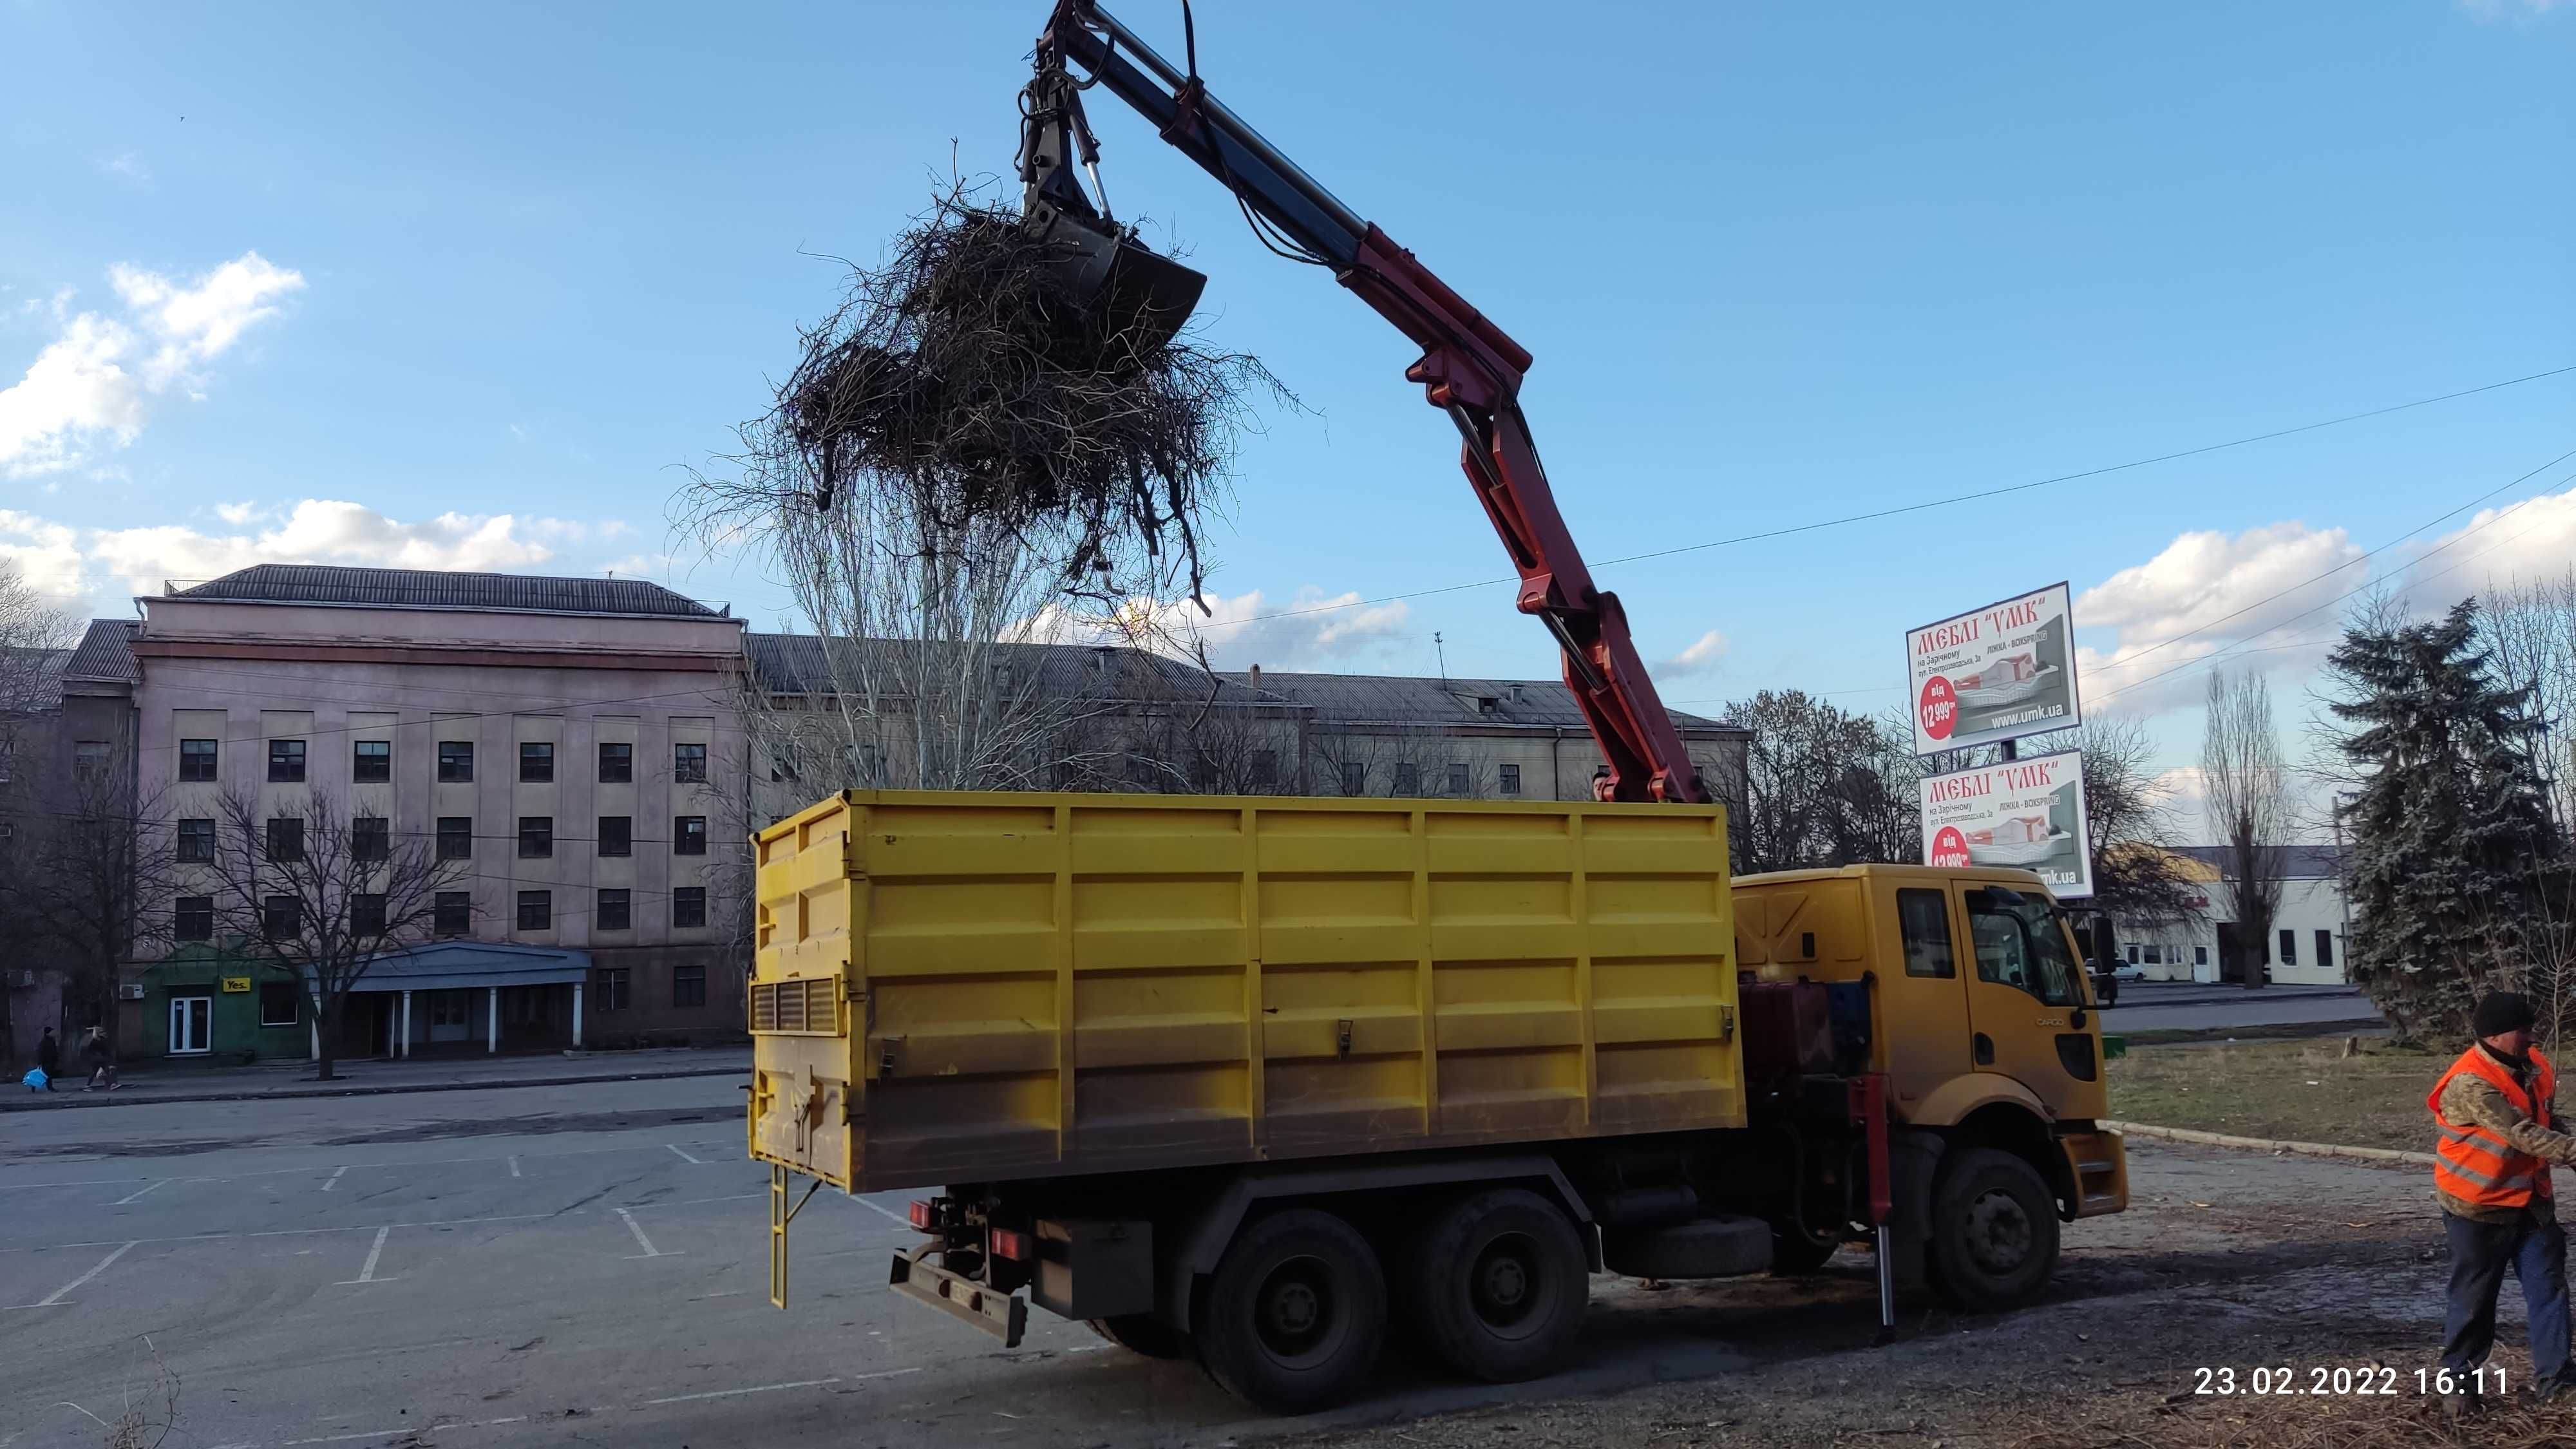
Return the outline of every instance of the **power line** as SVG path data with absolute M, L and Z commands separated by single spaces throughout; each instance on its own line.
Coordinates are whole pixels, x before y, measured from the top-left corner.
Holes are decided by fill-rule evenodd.
M 1704 542 L 1598 560 L 1591 565 L 1597 569 L 1801 534 L 2024 492 L 2063 483 L 2128 471 L 2379 417 L 2576 372 L 2574 363 L 2504 380 L 2312 422 L 2016 484 L 1995 487 Z M 1518 582 L 1516 575 L 1199 624 L 1194 628 L 1204 631 L 1366 607 Z

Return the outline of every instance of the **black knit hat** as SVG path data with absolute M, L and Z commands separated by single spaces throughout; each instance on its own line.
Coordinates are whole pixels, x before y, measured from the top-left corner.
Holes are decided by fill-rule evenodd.
M 2473 1015 L 2473 1034 L 2481 1039 L 2532 1027 L 2536 1020 L 2536 1013 L 2528 997 L 2518 992 L 2490 991 L 2478 1002 Z

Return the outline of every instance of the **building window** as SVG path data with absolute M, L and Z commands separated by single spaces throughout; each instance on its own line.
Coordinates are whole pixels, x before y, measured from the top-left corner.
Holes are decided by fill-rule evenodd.
M 108 772 L 110 744 L 105 741 L 78 741 L 75 745 L 73 767 L 74 779 L 83 783 L 104 780 Z
M 2143 950 L 2143 964 L 2158 965 L 2162 964 L 2160 945 L 2151 944 L 2145 946 Z
M 463 860 L 472 858 L 472 817 L 438 817 L 436 828 L 436 855 L 439 860 Z
M 1269 787 L 1275 784 L 1278 772 L 1278 753 L 1274 750 L 1257 750 L 1252 753 L 1248 783 L 1257 787 Z
M 295 862 L 304 859 L 304 820 L 300 817 L 273 817 L 267 821 L 266 836 L 266 858 L 273 862 Z
M 549 742 L 522 742 L 519 747 L 519 781 L 530 783 L 546 783 L 554 780 L 554 745 Z
M 184 863 L 211 863 L 215 857 L 215 822 L 211 819 L 181 819 L 178 823 L 177 846 L 177 859 Z
M 612 1012 L 627 1009 L 631 1004 L 631 973 L 629 968 L 600 968 L 593 971 L 592 1009 L 599 1012 Z
M 469 741 L 443 741 L 438 744 L 437 780 L 441 783 L 468 783 L 474 780 L 474 745 Z
M 704 816 L 681 816 L 674 819 L 674 853 L 681 855 L 705 855 L 707 846 L 706 823 Z
M 1504 796 L 1518 796 L 1522 793 L 1520 765 L 1507 763 L 1498 766 L 1498 793 Z
M 596 929 L 607 931 L 621 931 L 630 929 L 631 893 L 627 888 L 603 888 L 598 890 L 594 920 Z
M 706 923 L 706 892 L 704 887 L 681 887 L 674 890 L 672 898 L 673 927 L 703 927 Z
M 1418 769 L 1413 763 L 1397 763 L 1394 768 L 1394 790 L 1397 795 L 1404 796 L 1419 794 Z
M 468 992 L 456 990 L 428 991 L 430 1026 L 451 1028 L 470 1026 Z
M 213 904 L 211 896 L 179 897 L 176 904 L 174 935 L 180 941 L 206 941 L 213 937 Z
M 702 743 L 680 743 L 674 745 L 674 781 L 678 783 L 705 783 L 707 779 L 707 746 Z
M 364 892 L 353 894 L 350 899 L 349 926 L 352 935 L 359 938 L 369 938 L 385 935 L 388 925 L 386 896 L 381 893 Z
M 1464 763 L 1452 762 L 1447 767 L 1448 793 L 1454 797 L 1463 797 L 1470 794 L 1470 770 L 1468 765 Z
M 385 862 L 390 858 L 390 820 L 381 816 L 360 816 L 351 821 L 351 841 L 353 858 L 359 862 Z
M 306 741 L 293 739 L 277 739 L 268 741 L 268 756 L 267 779 L 271 782 L 297 783 L 306 780 Z
M 2141 948 L 2136 944 L 2132 943 L 2125 948 L 2125 956 L 2128 964 L 2139 964 L 2141 960 Z
M 633 746 L 629 743 L 601 743 L 598 747 L 598 783 L 629 783 L 632 779 Z
M 289 940 L 299 935 L 301 928 L 300 901 L 294 895 L 279 894 L 266 896 L 263 903 L 263 926 L 265 934 L 272 940 Z
M 2204 946 L 2194 946 L 2194 965 L 2208 965 L 2208 948 Z
M 271 982 L 260 985 L 258 999 L 259 1023 L 261 1027 L 291 1027 L 299 1024 L 301 990 L 293 983 Z
M 392 747 L 390 742 L 361 740 L 353 744 L 352 780 L 357 783 L 388 783 L 391 779 L 391 757 Z
M 516 904 L 516 925 L 520 931 L 541 931 L 549 929 L 552 923 L 551 891 L 547 890 L 525 890 L 517 893 Z
M 1366 766 L 1362 761 L 1346 761 L 1340 765 L 1341 786 L 1345 796 L 1359 796 L 1365 792 Z
M 517 853 L 520 858 L 551 858 L 553 839 L 553 822 L 551 817 L 528 816 L 518 819 L 518 846 Z
M 2315 931 L 2316 963 L 2320 968 L 2332 968 L 2334 964 L 2333 941 L 2333 934 L 2330 929 L 2320 928 Z
M 672 1004 L 676 1007 L 703 1007 L 706 1002 L 706 970 L 702 964 L 675 965 L 673 972 Z
M 597 854 L 604 857 L 623 857 L 632 855 L 632 817 L 620 815 L 598 817 L 597 840 Z
M 2296 930 L 2284 928 L 2278 932 L 2280 953 L 2279 964 L 2286 966 L 2296 965 Z
M 1955 960 L 1944 892 L 1936 889 L 1900 889 L 1897 896 L 1906 974 L 1918 977 L 1951 978 L 1955 976 Z
M 470 891 L 443 891 L 435 893 L 433 905 L 433 926 L 435 934 L 442 936 L 466 935 L 471 929 L 472 908 Z
M 212 739 L 182 739 L 180 743 L 179 779 L 184 782 L 211 782 L 217 779 L 217 742 Z

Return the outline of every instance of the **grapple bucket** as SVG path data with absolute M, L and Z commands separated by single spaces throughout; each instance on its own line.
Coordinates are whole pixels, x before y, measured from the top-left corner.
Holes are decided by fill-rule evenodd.
M 1193 313 L 1206 282 L 1205 275 L 1148 249 L 1116 227 L 1042 201 L 1028 208 L 1025 223 L 1032 235 L 1063 248 L 1062 273 L 1067 294 L 1087 310 L 1103 316 L 1114 333 L 1134 333 L 1141 344 L 1160 344 L 1178 331 Z

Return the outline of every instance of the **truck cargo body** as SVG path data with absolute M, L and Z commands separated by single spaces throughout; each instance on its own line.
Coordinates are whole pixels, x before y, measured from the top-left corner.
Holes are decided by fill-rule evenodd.
M 2126 1205 L 2120 1140 L 2102 1131 L 2099 1034 L 2060 913 L 2027 873 L 1870 866 L 1729 880 L 1722 809 L 1664 804 L 850 792 L 761 832 L 750 1152 L 773 1170 L 773 1295 L 784 1305 L 790 1173 L 861 1191 L 932 1188 L 912 1209 L 925 1242 L 891 1264 L 900 1290 L 1016 1343 L 1031 1301 L 1146 1354 L 1194 1354 L 1228 1387 L 1273 1412 L 1319 1407 L 1353 1391 L 1392 1315 L 1407 1316 L 1438 1357 L 1479 1378 L 1543 1374 L 1572 1342 L 1589 1270 L 1674 1279 L 1815 1268 L 1843 1241 L 1876 1241 L 1888 1289 L 1923 1281 L 1963 1306 L 1998 1307 L 2031 1293 L 2054 1266 L 2057 1222 Z

